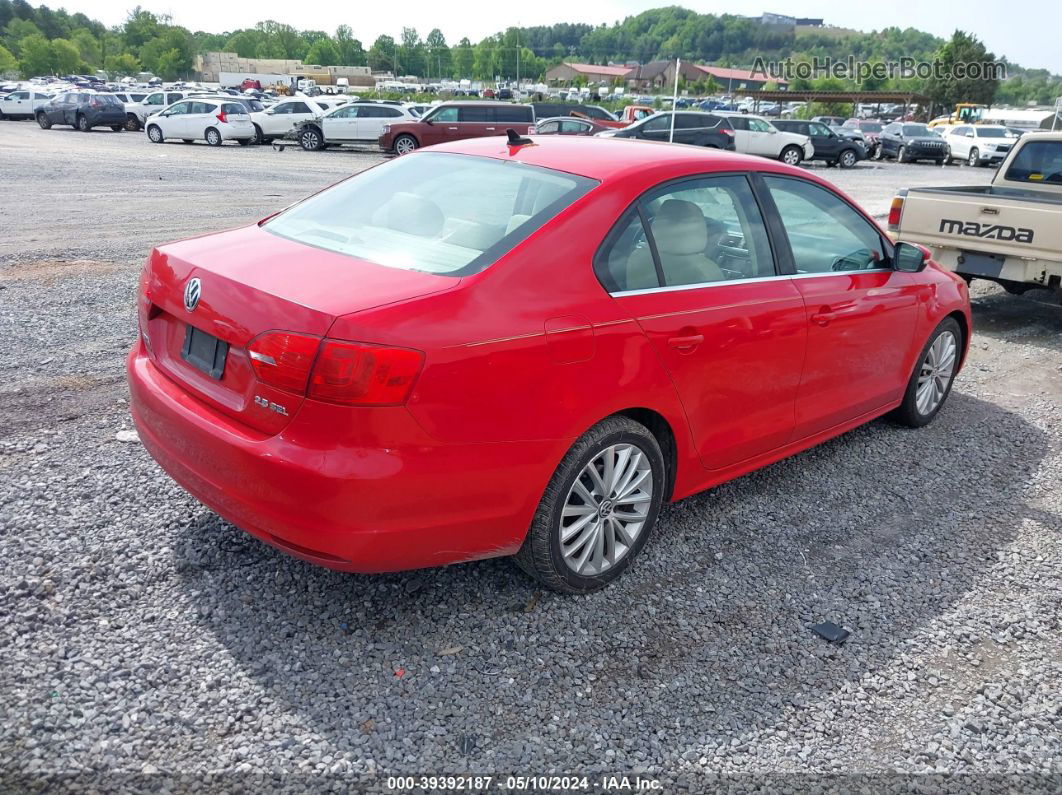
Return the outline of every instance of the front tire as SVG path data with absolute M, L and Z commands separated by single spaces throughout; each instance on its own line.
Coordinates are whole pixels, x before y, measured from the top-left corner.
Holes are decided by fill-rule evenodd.
M 51 128 L 52 124 L 44 112 L 37 114 L 36 119 L 41 129 L 47 130 Z
M 848 169 L 854 167 L 857 161 L 857 157 L 855 151 L 849 149 L 841 152 L 838 162 L 842 169 Z
M 979 150 L 975 147 L 970 150 L 967 160 L 967 164 L 971 167 L 975 167 L 979 165 Z
M 222 136 L 218 130 L 214 128 L 208 128 L 205 132 L 205 140 L 208 145 L 216 147 L 221 146 L 223 142 Z
M 394 148 L 396 155 L 404 155 L 416 150 L 420 146 L 412 135 L 399 135 L 394 142 Z
M 317 151 L 321 149 L 323 145 L 322 136 L 316 129 L 312 128 L 302 131 L 299 135 L 299 142 L 301 147 L 307 151 Z
M 111 125 L 111 127 L 112 131 L 117 132 L 122 132 L 124 129 L 124 125 Z
M 898 150 L 896 159 L 898 163 L 904 163 L 908 162 L 907 157 L 907 151 L 905 146 L 901 146 Z
M 135 132 L 141 130 L 142 126 L 135 114 L 129 113 L 125 123 L 125 129 L 128 131 Z
M 626 417 L 616 416 L 603 420 L 578 439 L 563 458 L 547 486 L 525 540 L 514 560 L 519 567 L 550 589 L 569 594 L 588 593 L 602 588 L 622 575 L 643 548 L 655 524 L 668 480 L 663 455 L 656 439 L 646 427 Z
M 779 159 L 784 163 L 791 166 L 796 166 L 800 164 L 803 158 L 803 153 L 800 148 L 795 145 L 791 145 L 784 148 L 780 154 Z
M 237 138 L 239 146 L 244 147 L 242 146 L 247 146 L 252 143 L 254 139 L 248 138 L 238 139 Z
M 164 142 L 164 137 L 161 128 L 156 125 L 150 125 L 147 129 L 147 135 L 149 140 L 153 143 L 160 144 Z
M 922 427 L 930 423 L 940 411 L 949 395 L 959 363 L 963 336 L 961 328 L 954 318 L 949 317 L 942 321 L 934 331 L 920 353 L 914 370 L 911 376 L 901 404 L 891 415 L 896 422 L 914 428 Z
M 263 145 L 267 142 L 265 137 L 260 126 L 254 123 L 255 136 L 254 140 L 256 144 Z

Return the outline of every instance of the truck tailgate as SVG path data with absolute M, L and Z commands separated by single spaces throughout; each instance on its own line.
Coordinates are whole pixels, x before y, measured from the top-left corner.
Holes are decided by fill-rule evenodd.
M 981 193 L 964 193 L 951 190 L 911 189 L 905 199 L 897 238 L 926 245 L 1011 256 L 1055 260 L 1062 249 L 1062 204 L 1047 197 L 1012 197 Z

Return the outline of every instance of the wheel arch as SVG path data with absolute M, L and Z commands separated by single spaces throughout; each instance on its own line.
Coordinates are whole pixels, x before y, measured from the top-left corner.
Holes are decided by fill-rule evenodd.
M 954 319 L 957 323 L 962 334 L 961 347 L 962 355 L 960 361 L 960 367 L 964 364 L 968 353 L 971 334 L 971 330 L 967 316 L 960 310 L 954 310 L 944 317 L 945 319 L 950 318 Z
M 630 419 L 646 427 L 656 439 L 661 449 L 666 467 L 666 480 L 664 492 L 664 501 L 670 501 L 673 493 L 676 479 L 678 451 L 674 431 L 666 418 L 658 412 L 652 409 L 641 407 L 634 407 L 615 412 L 611 416 L 622 416 Z

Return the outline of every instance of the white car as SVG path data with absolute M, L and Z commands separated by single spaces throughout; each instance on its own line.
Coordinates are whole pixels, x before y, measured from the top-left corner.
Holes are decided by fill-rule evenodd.
M 143 127 L 148 117 L 157 113 L 180 100 L 199 95 L 207 95 L 211 93 L 202 89 L 194 90 L 186 90 L 169 89 L 150 91 L 141 101 L 125 104 L 128 118 L 127 129 L 132 130 L 139 130 Z
M 369 102 L 349 103 L 332 111 L 320 118 L 302 124 L 297 133 L 297 138 L 303 149 L 311 151 L 338 144 L 377 144 L 387 125 L 417 119 L 408 108 L 397 105 Z
M 190 98 L 176 102 L 150 117 L 146 124 L 147 137 L 154 143 L 162 143 L 169 139 L 179 139 L 187 143 L 197 140 L 205 140 L 210 146 L 219 146 L 227 140 L 236 140 L 242 147 L 254 141 L 255 133 L 254 126 L 244 105 L 234 100 L 206 96 Z
M 251 113 L 251 119 L 255 129 L 257 143 L 265 143 L 277 138 L 283 138 L 298 123 L 323 115 L 332 109 L 346 104 L 348 100 L 342 97 L 329 98 L 321 97 L 312 98 L 300 95 L 282 99 L 262 111 Z
M 942 133 L 940 127 L 935 127 L 935 131 L 942 134 L 949 147 L 950 155 L 949 160 L 961 160 L 972 166 L 1001 163 L 1016 142 L 1016 138 L 1004 126 L 990 125 L 957 125 Z
M 789 165 L 796 165 L 814 155 L 814 146 L 808 136 L 781 131 L 764 118 L 742 113 L 722 113 L 715 111 L 716 115 L 722 116 L 725 123 L 733 129 L 735 142 L 735 151 L 777 159 Z
M 0 99 L 0 119 L 33 119 L 37 109 L 46 103 L 52 98 L 53 94 L 43 92 L 37 89 L 18 89 Z

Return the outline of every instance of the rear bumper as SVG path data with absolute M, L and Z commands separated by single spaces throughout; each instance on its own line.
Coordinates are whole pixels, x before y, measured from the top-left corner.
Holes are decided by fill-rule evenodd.
M 246 127 L 227 124 L 220 124 L 216 125 L 224 140 L 235 140 L 251 138 L 255 138 L 255 133 L 253 123 L 248 123 Z
M 145 449 L 178 484 L 215 512 L 252 535 L 299 558 L 334 569 L 366 573 L 405 570 L 511 554 L 519 549 L 550 475 L 567 446 L 566 442 L 515 442 L 491 444 L 442 444 L 427 436 L 404 407 L 348 409 L 307 400 L 281 434 L 266 437 L 208 408 L 157 369 L 139 341 L 127 360 L 132 415 Z

